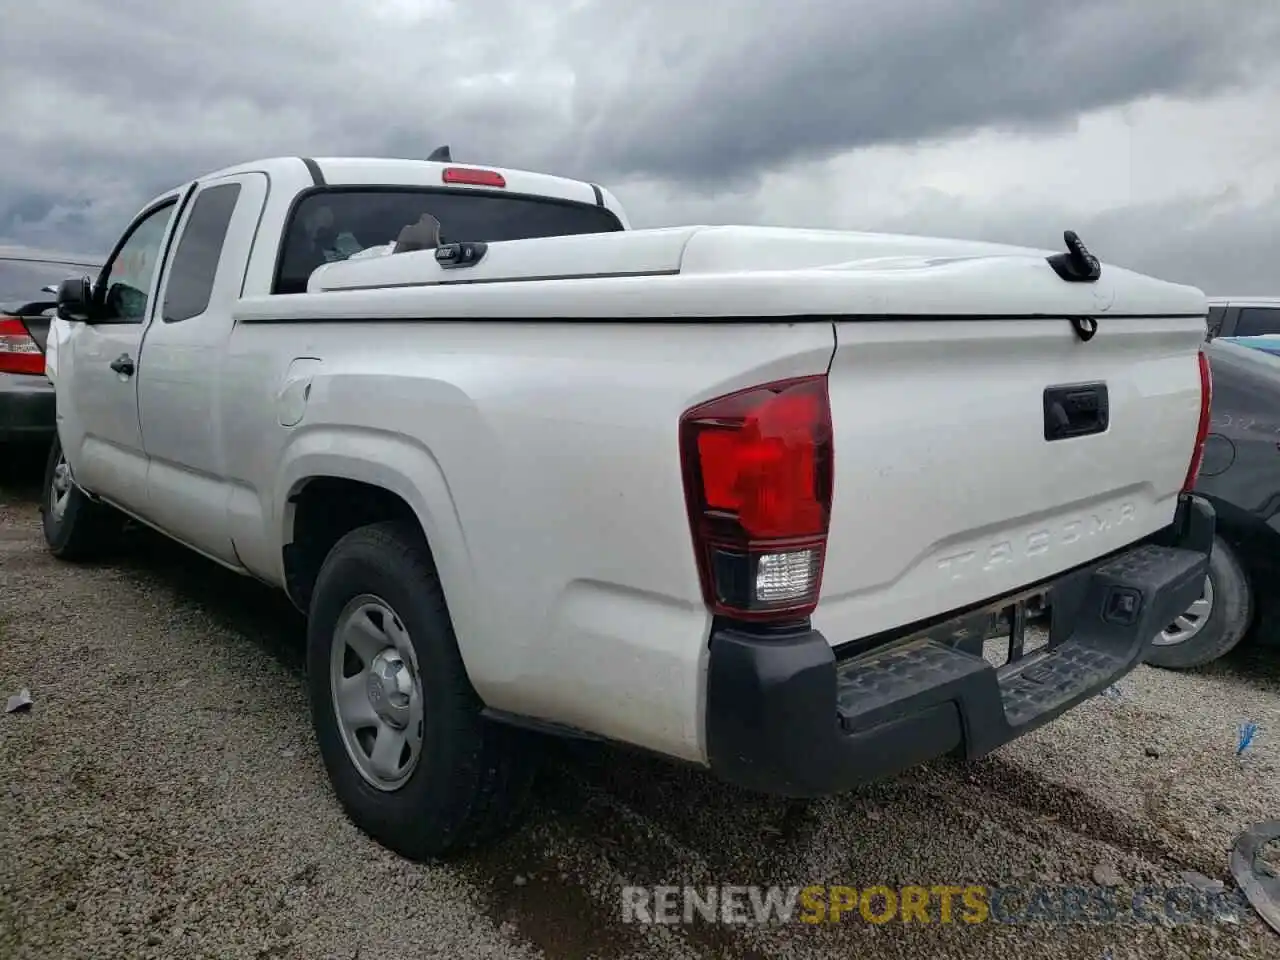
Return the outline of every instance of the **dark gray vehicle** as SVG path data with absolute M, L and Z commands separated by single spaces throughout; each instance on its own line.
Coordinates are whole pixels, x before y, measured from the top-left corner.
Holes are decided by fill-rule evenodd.
M 1227 653 L 1253 631 L 1259 640 L 1275 641 L 1280 618 L 1280 351 L 1280 338 L 1234 341 L 1223 336 L 1205 345 L 1213 380 L 1210 428 L 1195 492 L 1212 503 L 1217 515 L 1217 531 L 1203 596 L 1156 638 L 1146 658 L 1147 663 L 1170 668 L 1199 667 Z M 1280 319 L 1280 300 L 1275 313 Z
M 51 439 L 54 432 L 54 391 L 45 374 L 44 347 L 55 302 L 57 286 L 65 279 L 97 273 L 101 266 L 91 257 L 51 254 L 20 247 L 0 247 L 0 443 L 25 440 L 44 441 Z
M 1263 335 L 1280 334 L 1280 297 L 1271 298 L 1259 297 L 1220 297 L 1208 299 L 1209 309 L 1207 325 L 1210 338 L 1223 337 L 1246 337 Z

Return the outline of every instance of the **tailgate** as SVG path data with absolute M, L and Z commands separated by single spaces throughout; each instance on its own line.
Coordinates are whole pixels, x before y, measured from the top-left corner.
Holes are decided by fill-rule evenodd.
M 821 600 L 812 622 L 836 645 L 997 597 L 1117 550 L 1171 523 L 1192 453 L 1200 410 L 1198 348 L 1204 336 L 1203 318 L 1109 318 L 1088 343 L 1078 338 L 1066 320 L 1026 319 L 849 321 L 836 323 L 838 346 L 829 375 L 835 451 L 834 496 Z M 1069 425 L 1086 430 L 1105 387 L 1107 426 L 1100 431 L 1046 440 L 1046 421 L 1061 424 L 1067 407 Z

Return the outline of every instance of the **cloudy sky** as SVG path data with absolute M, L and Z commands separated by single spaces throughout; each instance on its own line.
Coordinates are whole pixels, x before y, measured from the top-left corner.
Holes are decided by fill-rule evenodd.
M 585 177 L 611 185 L 639 226 L 737 222 L 939 234 L 1059 247 L 1063 228 L 1075 229 L 1102 258 L 1216 293 L 1280 293 L 1280 0 L 309 0 L 226 0 L 206 5 L 187 0 L 14 0 L 0 27 L 0 241 L 78 251 L 104 251 L 140 204 L 163 189 L 218 166 L 275 154 L 422 156 L 447 141 L 455 158 Z

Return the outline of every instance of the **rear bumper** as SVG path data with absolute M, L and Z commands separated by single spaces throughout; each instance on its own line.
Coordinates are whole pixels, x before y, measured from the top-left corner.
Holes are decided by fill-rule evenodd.
M 51 439 L 55 431 L 55 389 L 47 377 L 35 375 L 0 373 L 0 442 Z
M 1150 540 L 1086 568 L 1070 572 L 1037 589 L 1049 589 L 1051 620 L 1049 647 L 999 670 L 982 658 L 980 623 L 989 623 L 991 606 L 940 622 L 851 659 L 839 660 L 826 638 L 813 629 L 768 638 L 731 628 L 718 628 L 711 638 L 706 709 L 708 760 L 714 773 L 748 789 L 795 797 L 822 796 L 886 777 L 947 753 L 977 758 L 1038 727 L 1109 686 L 1138 664 L 1155 635 L 1200 596 L 1213 540 L 1215 515 L 1206 500 L 1189 496 L 1181 502 L 1174 525 Z

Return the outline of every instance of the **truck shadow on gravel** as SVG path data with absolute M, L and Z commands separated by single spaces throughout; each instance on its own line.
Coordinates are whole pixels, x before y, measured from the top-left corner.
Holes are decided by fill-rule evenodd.
M 526 825 L 499 845 L 464 857 L 455 866 L 482 895 L 485 910 L 497 924 L 508 924 L 549 956 L 621 957 L 637 953 L 656 935 L 675 938 L 703 956 L 763 957 L 733 927 L 696 924 L 658 931 L 621 923 L 621 886 L 628 884 L 784 884 L 835 883 L 996 882 L 1005 867 L 991 862 L 990 839 L 998 833 L 1006 850 L 1062 843 L 1045 833 L 1045 822 L 1156 861 L 1173 862 L 1173 854 L 1156 835 L 1068 787 L 1043 783 L 997 756 L 973 765 L 941 761 L 846 796 L 811 802 L 793 802 L 738 790 L 699 770 L 593 742 L 539 741 L 547 759 Z M 111 566 L 146 592 L 160 592 L 177 607 L 194 608 L 227 633 L 226 643 L 257 647 L 277 661 L 301 684 L 304 664 L 305 621 L 280 592 L 224 569 L 146 529 L 133 529 Z M 933 826 L 939 815 L 964 826 L 940 844 Z M 885 855 L 891 850 L 914 850 L 909 860 Z M 231 657 L 227 669 L 254 659 Z M 1208 864 L 1179 863 L 1182 868 L 1208 869 Z
M 496 924 L 509 924 L 548 956 L 619 958 L 640 953 L 653 935 L 676 938 L 696 955 L 753 958 L 771 955 L 754 949 L 734 928 L 701 924 L 659 931 L 621 923 L 621 885 L 742 884 L 1017 882 L 1038 877 L 1033 863 L 1026 874 L 992 850 L 997 838 L 1003 852 L 1068 846 L 1062 831 L 1177 869 L 1215 873 L 1216 864 L 1188 861 L 1154 825 L 1111 810 L 1076 789 L 1041 780 L 998 755 L 973 764 L 941 761 L 845 796 L 812 802 L 785 801 L 737 790 L 701 771 L 595 743 L 545 741 L 547 760 L 526 825 L 503 843 L 462 859 L 456 866 L 482 895 L 486 911 Z M 305 647 L 305 621 L 279 591 L 237 575 L 143 528 L 130 530 L 125 547 L 110 565 L 146 591 L 163 591 L 177 606 L 195 607 L 231 635 L 229 642 L 257 646 L 302 682 Z M 1248 679 L 1248 670 L 1263 669 L 1263 683 L 1275 681 L 1275 660 L 1265 660 L 1266 651 L 1247 651 L 1212 668 Z M 7 467 L 0 481 L 0 501 L 38 500 L 39 479 L 20 486 Z M 949 823 L 945 843 L 933 828 L 941 819 Z M 1089 864 L 1080 864 L 1080 876 L 1063 876 L 1065 882 L 1085 880 Z
M 1256 641 L 1243 643 L 1224 657 L 1201 668 L 1198 672 L 1206 676 L 1217 677 L 1251 685 L 1261 690 L 1280 694 L 1280 642 L 1269 637 L 1266 643 Z
M 268 653 L 301 680 L 305 664 L 306 621 L 281 591 L 226 569 L 146 528 L 131 526 L 126 532 L 121 549 L 111 562 L 113 568 L 165 589 L 175 602 L 195 606 L 215 623 L 243 637 Z
M 1091 884 L 1092 860 L 1050 866 L 1030 851 L 1079 848 L 1067 835 L 1176 871 L 1220 872 L 1218 864 L 1180 849 L 1156 826 L 1104 806 L 1081 791 L 1041 779 L 996 755 L 971 764 L 945 759 L 843 796 L 815 801 L 789 801 L 743 792 L 699 771 L 607 746 L 558 742 L 548 745 L 549 759 L 538 786 L 535 806 L 525 827 L 500 846 L 474 854 L 463 863 L 473 884 L 484 893 L 494 923 L 511 925 L 549 956 L 622 958 L 640 947 L 644 929 L 622 923 L 621 887 L 848 884 Z M 699 956 L 763 959 L 774 954 L 743 941 L 732 927 L 693 923 L 671 931 Z M 839 931 L 840 943 L 862 942 L 869 931 L 852 927 Z M 909 932 L 922 945 L 941 930 L 923 928 Z M 1010 849 L 1026 853 L 1025 862 L 1008 857 Z M 936 832 L 938 822 L 946 822 L 945 839 Z
M 236 631 L 262 646 L 293 672 L 301 677 L 305 650 L 305 620 L 281 592 L 249 578 L 231 572 L 147 528 L 130 523 L 119 549 L 104 565 L 125 573 L 147 578 L 149 586 L 162 586 L 176 602 L 195 605 L 220 625 Z M 0 503 L 30 506 L 34 512 L 41 502 L 47 446 L 35 444 L 0 445 Z
M 28 443 L 0 444 L 0 503 L 13 502 L 36 504 L 40 502 L 44 471 L 49 451 L 47 445 Z

